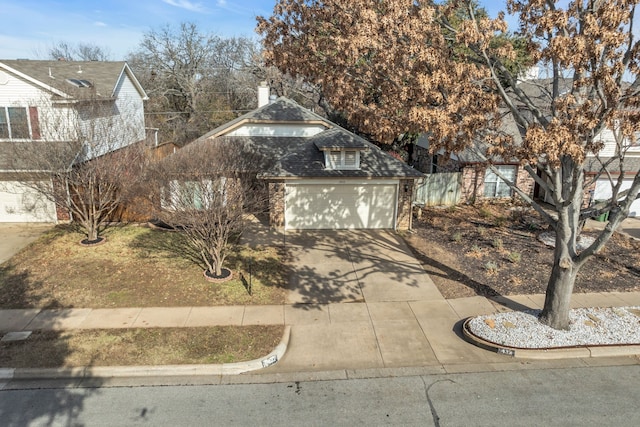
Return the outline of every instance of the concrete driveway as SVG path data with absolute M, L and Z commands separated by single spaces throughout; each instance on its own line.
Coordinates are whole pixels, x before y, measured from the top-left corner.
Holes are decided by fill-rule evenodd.
M 362 302 L 423 301 L 441 297 L 430 278 L 401 239 L 388 231 L 341 230 L 339 231 L 309 231 L 287 232 L 285 238 L 291 271 L 289 279 L 289 304 L 316 304 L 350 302 Z
M 0 223 L 0 265 L 8 260 L 19 251 L 30 243 L 34 241 L 46 231 L 52 228 L 53 224 L 27 223 Z

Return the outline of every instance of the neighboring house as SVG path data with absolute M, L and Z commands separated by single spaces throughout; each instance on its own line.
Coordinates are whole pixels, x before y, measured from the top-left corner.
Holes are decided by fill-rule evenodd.
M 263 92 L 259 97 L 264 105 L 208 133 L 191 144 L 196 146 L 214 140 L 228 144 L 241 143 L 251 145 L 265 160 L 265 167 L 257 172 L 256 179 L 264 180 L 269 202 L 269 220 L 271 225 L 289 230 L 298 229 L 410 229 L 412 220 L 412 195 L 415 181 L 424 175 L 387 154 L 371 143 L 286 98 L 268 101 Z
M 126 62 L 79 62 L 24 60 L 0 60 L 0 222 L 55 222 L 60 219 L 68 219 L 65 212 L 57 212 L 54 204 L 22 184 L 26 181 L 46 179 L 43 172 L 20 166 L 20 159 L 14 158 L 13 144 L 39 143 L 44 144 L 54 144 L 70 137 L 74 129 L 83 129 L 92 120 L 108 120 L 87 106 L 97 101 L 109 115 L 121 117 L 122 129 L 111 129 L 114 140 L 106 149 L 97 147 L 87 140 L 87 148 L 83 155 L 86 160 L 145 139 L 143 101 L 148 97 Z
M 613 135 L 611 129 L 607 129 L 600 134 L 600 140 L 604 143 L 604 147 L 597 156 L 601 159 L 599 160 L 593 155 L 587 157 L 585 168 L 586 176 L 587 180 L 592 179 L 602 168 L 602 162 L 606 162 L 615 157 L 616 143 Z M 611 198 L 613 185 L 615 185 L 620 175 L 619 162 L 615 160 L 607 166 L 607 170 L 613 181 L 613 184 L 606 174 L 601 174 L 594 184 L 588 189 L 590 193 L 589 202 L 594 202 L 600 200 L 607 200 Z M 640 173 L 640 140 L 627 143 L 630 144 L 625 148 L 624 171 L 623 181 L 620 190 L 621 192 L 631 187 L 632 182 L 637 174 Z M 629 217 L 640 217 L 640 199 L 636 199 L 631 205 L 629 213 Z
M 486 162 L 470 150 L 464 150 L 463 152 L 446 156 L 441 152 L 434 155 L 429 154 L 429 145 L 427 137 L 421 136 L 418 140 L 414 149 L 413 164 L 419 170 L 428 174 L 450 173 L 454 172 L 459 173 L 458 184 L 449 183 L 448 186 L 455 186 L 459 188 L 448 190 L 460 193 L 461 201 L 471 203 L 477 200 L 485 199 L 502 199 L 514 197 L 514 192 L 491 169 L 487 167 Z M 504 176 L 517 184 L 520 189 L 531 195 L 533 194 L 535 181 L 523 168 L 518 161 L 499 158 L 492 158 L 492 163 Z

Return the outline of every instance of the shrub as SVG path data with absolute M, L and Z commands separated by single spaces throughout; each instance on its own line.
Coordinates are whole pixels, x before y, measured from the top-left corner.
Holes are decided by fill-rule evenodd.
M 488 209 L 485 207 L 480 207 L 478 213 L 481 218 L 482 218 L 486 219 L 491 217 L 492 215 L 492 214 L 489 209 Z
M 495 238 L 492 242 L 492 246 L 497 249 L 502 249 L 503 247 L 503 243 L 502 239 L 498 238 Z
M 462 240 L 462 236 L 461 232 L 456 232 L 451 236 L 451 240 L 458 243 Z
M 506 217 L 502 216 L 497 216 L 494 221 L 496 226 L 501 227 L 505 226 L 507 224 L 508 220 Z
M 484 265 L 486 272 L 492 274 L 497 273 L 498 269 L 498 265 L 494 262 L 490 261 Z
M 509 261 L 513 263 L 517 263 L 521 261 L 521 254 L 518 252 L 510 252 L 508 256 Z

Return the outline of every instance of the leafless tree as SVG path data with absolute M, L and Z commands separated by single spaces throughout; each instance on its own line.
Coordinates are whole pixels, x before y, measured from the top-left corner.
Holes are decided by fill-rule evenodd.
M 85 234 L 87 243 L 101 241 L 100 234 L 112 219 L 112 214 L 134 195 L 134 191 L 146 164 L 146 151 L 143 142 L 131 143 L 131 124 L 122 114 L 115 114 L 113 104 L 103 100 L 87 99 L 77 104 L 77 109 L 41 109 L 39 123 L 43 134 L 41 138 L 13 143 L 13 169 L 22 184 L 37 191 L 40 195 L 54 203 L 59 213 L 67 216 Z
M 81 42 L 76 44 L 72 44 L 65 41 L 60 41 L 50 47 L 44 56 L 50 59 L 56 60 L 75 61 L 111 61 L 112 55 L 108 47 L 101 46 L 90 43 L 85 43 Z
M 256 174 L 263 162 L 261 157 L 247 144 L 225 144 L 224 140 L 202 141 L 193 143 L 157 163 L 151 170 L 150 182 L 154 188 L 159 188 L 161 193 L 158 214 L 158 219 L 171 227 L 182 230 L 193 250 L 206 267 L 205 273 L 210 276 L 219 277 L 224 276 L 223 268 L 232 237 L 238 236 L 244 231 L 251 214 L 258 214 L 266 211 L 268 196 L 263 183 L 256 178 Z
M 259 78 L 252 73 L 253 67 L 259 56 L 257 44 L 247 37 L 225 38 L 209 33 L 202 33 L 194 23 L 183 23 L 178 27 L 165 26 L 145 34 L 138 49 L 127 58 L 150 97 L 147 110 L 149 124 L 160 129 L 161 139 L 181 145 L 187 143 L 219 125 L 235 117 L 243 110 L 256 108 L 256 94 Z

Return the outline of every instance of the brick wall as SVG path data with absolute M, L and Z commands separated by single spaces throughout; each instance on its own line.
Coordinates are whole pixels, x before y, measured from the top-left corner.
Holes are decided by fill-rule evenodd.
M 284 191 L 285 187 L 284 181 L 280 180 L 281 181 L 272 181 L 268 183 L 269 201 L 269 224 L 273 227 L 284 227 L 284 199 L 285 195 Z
M 396 226 L 398 230 L 407 230 L 412 228 L 412 202 L 414 187 L 414 179 L 403 179 L 399 181 L 398 198 L 398 210 Z
M 484 198 L 484 179 L 487 167 L 479 165 L 468 165 L 463 168 L 462 189 L 462 199 L 468 203 L 472 203 L 477 200 Z M 516 185 L 523 191 L 531 197 L 534 191 L 535 181 L 522 166 L 518 166 L 516 173 Z M 514 198 L 518 196 L 514 194 Z

